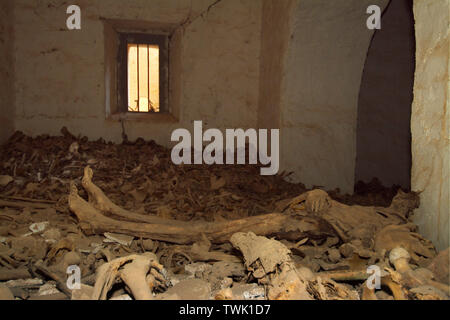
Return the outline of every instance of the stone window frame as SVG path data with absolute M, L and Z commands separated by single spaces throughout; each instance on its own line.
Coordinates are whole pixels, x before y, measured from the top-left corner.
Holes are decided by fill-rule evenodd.
M 167 24 L 155 23 L 131 20 L 120 20 L 102 19 L 104 30 L 104 51 L 105 57 L 104 61 L 105 69 L 105 119 L 112 121 L 116 121 L 129 120 L 162 123 L 178 123 L 180 116 L 181 82 L 181 45 L 182 33 L 177 24 Z M 150 41 L 157 39 L 165 38 L 167 46 L 166 67 L 166 82 L 164 101 L 163 112 L 128 112 L 127 101 L 128 93 L 126 91 L 127 85 L 124 88 L 123 83 L 127 84 L 127 75 L 123 78 L 124 69 L 127 70 L 127 65 L 123 69 L 124 63 L 124 38 L 144 40 L 146 39 Z

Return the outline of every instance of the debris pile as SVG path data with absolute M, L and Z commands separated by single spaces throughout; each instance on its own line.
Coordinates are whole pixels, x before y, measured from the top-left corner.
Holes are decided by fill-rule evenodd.
M 275 176 L 260 176 L 258 167 L 247 165 L 209 166 L 205 165 L 177 166 L 170 161 L 170 151 L 154 142 L 140 139 L 132 143 L 113 144 L 74 136 L 63 127 L 61 137 L 40 136 L 32 139 L 17 131 L 0 150 L 0 299 L 99 299 L 103 300 L 232 299 L 262 300 L 267 299 L 341 300 L 378 299 L 449 299 L 448 250 L 438 254 L 432 244 L 421 236 L 410 218 L 419 203 L 418 195 L 397 190 L 394 198 L 392 189 L 356 196 L 340 195 L 338 189 L 327 192 L 319 189 L 308 190 L 301 184 L 287 183 L 285 173 Z

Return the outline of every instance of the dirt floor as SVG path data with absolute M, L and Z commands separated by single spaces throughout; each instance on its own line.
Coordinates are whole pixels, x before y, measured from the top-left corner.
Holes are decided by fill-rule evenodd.
M 0 150 L 0 299 L 201 299 L 397 299 L 449 299 L 448 250 L 438 253 L 430 242 L 417 234 L 417 227 L 410 222 L 411 215 L 419 203 L 419 195 L 401 191 L 398 187 L 384 188 L 375 180 L 368 184 L 358 183 L 352 196 L 339 194 L 339 190 L 308 190 L 301 184 L 291 184 L 284 180 L 288 173 L 272 176 L 260 176 L 258 166 L 174 166 L 170 159 L 170 150 L 145 140 L 115 144 L 73 136 L 63 127 L 61 137 L 42 136 L 32 139 L 17 131 Z M 67 279 L 76 279 L 78 269 L 80 273 L 81 285 L 72 290 L 67 287 Z M 368 268 L 380 277 L 372 278 Z

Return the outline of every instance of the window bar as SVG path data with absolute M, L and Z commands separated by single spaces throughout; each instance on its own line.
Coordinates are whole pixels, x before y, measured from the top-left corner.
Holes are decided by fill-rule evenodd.
M 150 112 L 150 79 L 150 65 L 149 48 L 149 44 L 147 44 L 147 56 L 148 60 L 147 71 L 148 91 L 148 97 L 147 95 L 148 101 L 148 112 Z
M 137 112 L 141 111 L 140 110 L 140 86 L 139 67 L 139 44 L 137 44 Z

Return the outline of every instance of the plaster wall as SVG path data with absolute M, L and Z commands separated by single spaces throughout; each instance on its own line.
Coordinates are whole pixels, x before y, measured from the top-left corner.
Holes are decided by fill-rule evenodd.
M 0 111 L 0 144 L 4 142 L 14 132 L 14 92 L 13 88 L 14 76 L 14 60 L 13 56 L 14 40 L 13 24 L 14 20 L 13 13 L 13 5 L 12 0 L 2 0 L 0 3 Z
M 217 1 L 209 0 L 131 0 L 127 1 L 117 0 L 77 1 L 82 13 L 82 30 L 69 31 L 66 27 L 66 15 L 67 2 L 62 0 L 44 0 L 38 1 L 16 0 L 14 10 L 16 20 L 14 25 L 16 40 L 14 53 L 17 64 L 15 87 L 16 97 L 16 128 L 27 134 L 58 134 L 62 126 L 66 126 L 71 132 L 95 139 L 102 137 L 106 140 L 121 142 L 121 124 L 117 121 L 107 120 L 105 102 L 105 43 L 104 20 L 134 20 L 156 24 L 161 23 L 177 26 L 176 39 L 181 61 L 174 61 L 179 67 L 179 77 L 177 103 L 179 110 L 176 121 L 125 121 L 125 131 L 131 141 L 139 137 L 154 140 L 163 145 L 169 145 L 171 131 L 177 128 L 184 127 L 191 129 L 193 120 L 203 120 L 205 127 L 228 128 L 255 127 L 257 120 L 256 114 L 259 88 L 259 58 L 262 3 L 258 1 L 238 0 Z
M 450 31 L 450 0 L 414 0 L 414 9 L 417 51 L 416 52 L 416 67 L 411 125 L 412 135 L 412 190 L 420 191 L 421 204 L 414 216 L 415 222 L 419 225 L 420 231 L 426 238 L 431 239 L 439 249 L 446 249 L 449 245 L 449 220 L 450 212 L 449 203 L 450 199 L 449 188 L 450 149 L 449 140 L 450 71 L 449 57 L 450 53 L 450 43 L 449 39 Z
M 280 113 L 281 85 L 284 75 L 286 58 L 288 46 L 290 40 L 291 24 L 294 15 L 293 10 L 296 4 L 295 0 L 263 0 L 262 17 L 263 22 L 261 33 L 260 81 L 259 86 L 258 127 L 265 129 L 273 128 L 280 129 Z
M 305 183 L 307 187 L 322 186 L 328 189 L 338 188 L 345 193 L 353 193 L 355 169 L 357 112 L 359 90 L 368 48 L 374 31 L 366 27 L 367 17 L 366 10 L 369 5 L 378 4 L 383 11 L 389 0 L 337 0 L 333 1 L 319 0 L 297 0 L 291 23 L 290 40 L 281 83 L 281 98 L 280 102 L 281 116 L 281 147 L 280 152 L 281 170 L 295 171 L 291 178 L 295 181 Z

